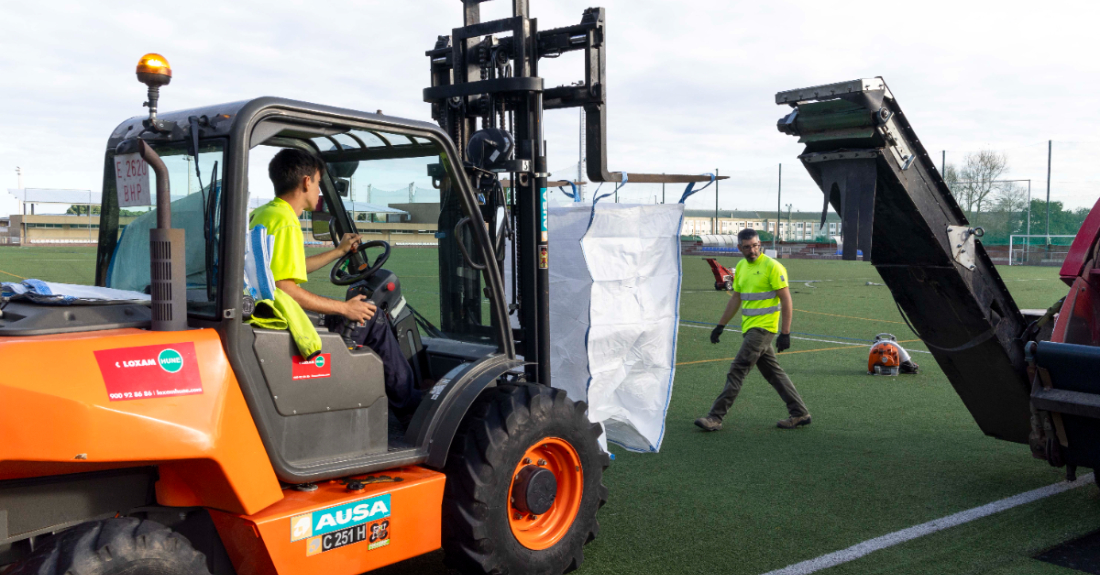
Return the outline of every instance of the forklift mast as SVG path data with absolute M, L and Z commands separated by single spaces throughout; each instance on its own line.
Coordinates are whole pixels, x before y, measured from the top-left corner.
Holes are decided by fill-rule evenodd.
M 512 0 L 512 18 L 481 22 L 479 5 L 485 0 L 463 0 L 463 26 L 438 39 L 435 47 L 425 53 L 431 61 L 431 87 L 424 89 L 424 100 L 432 105 L 432 117 L 451 136 L 463 156 L 459 158 L 484 197 L 483 216 L 498 225 L 493 216 L 505 195 L 493 193 L 493 188 L 500 185 L 496 174 L 507 173 L 512 187 L 507 207 L 513 231 L 515 262 L 501 262 L 499 254 L 497 265 L 511 264 L 516 292 L 508 313 L 518 313 L 520 329 L 515 333 L 517 351 L 528 363 L 526 379 L 550 386 L 548 244 L 546 189 L 547 185 L 547 150 L 543 126 L 543 110 L 583 107 L 585 112 L 588 177 L 591 182 L 682 183 L 709 181 L 710 175 L 682 175 L 611 172 L 607 167 L 606 109 L 607 103 L 605 9 L 586 8 L 579 24 L 539 31 L 537 19 L 530 16 L 529 0 Z M 482 296 L 476 271 L 459 254 L 440 251 L 440 282 L 459 282 L 463 285 L 442 287 L 441 313 L 444 331 L 461 331 L 480 315 Z M 571 85 L 545 88 L 538 70 L 539 59 L 584 50 L 584 79 Z M 494 159 L 490 168 L 483 161 L 471 162 L 469 142 L 480 129 L 506 131 L 513 145 L 509 156 Z M 452 233 L 460 216 L 446 206 L 448 181 L 442 181 L 439 233 Z

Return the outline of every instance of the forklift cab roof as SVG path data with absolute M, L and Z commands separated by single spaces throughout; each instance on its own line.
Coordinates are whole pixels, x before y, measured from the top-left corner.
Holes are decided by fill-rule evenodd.
M 169 130 L 159 133 L 145 131 L 146 116 L 135 116 L 121 123 L 112 133 L 107 148 L 112 150 L 125 140 L 139 137 L 153 143 L 187 141 L 192 135 L 192 123 L 196 124 L 199 138 L 228 137 L 238 140 L 250 132 L 249 147 L 254 147 L 275 137 L 310 139 L 324 138 L 331 142 L 330 150 L 318 150 L 325 159 L 341 158 L 356 159 L 416 157 L 437 153 L 437 148 L 424 138 L 406 135 L 404 142 L 392 140 L 376 133 L 377 138 L 369 140 L 358 138 L 335 140 L 333 136 L 349 132 L 348 124 L 368 122 L 374 127 L 397 131 L 409 130 L 428 131 L 444 139 L 445 135 L 436 124 L 275 97 L 262 97 L 254 99 L 163 113 L 158 118 Z M 268 120 L 258 128 L 262 120 Z

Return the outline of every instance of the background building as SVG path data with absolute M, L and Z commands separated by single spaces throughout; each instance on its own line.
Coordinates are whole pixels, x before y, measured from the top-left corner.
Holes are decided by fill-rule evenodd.
M 7 193 L 16 199 L 16 211 L 9 216 L 6 228 L 0 235 L 4 237 L 0 243 L 24 245 L 45 244 L 96 244 L 98 237 L 100 193 L 89 190 L 33 189 L 9 189 Z M 134 218 L 121 218 L 120 223 L 127 223 Z
M 681 235 L 686 236 L 736 234 L 743 229 L 752 229 L 772 234 L 776 233 L 778 223 L 779 240 L 783 241 L 798 242 L 827 241 L 829 237 L 841 235 L 841 220 L 839 216 L 828 211 L 824 227 L 820 226 L 821 212 L 783 212 L 781 220 L 777 222 L 776 212 L 718 210 L 717 215 L 717 226 L 715 226 L 716 214 L 714 210 L 699 210 L 689 209 L 685 211 Z

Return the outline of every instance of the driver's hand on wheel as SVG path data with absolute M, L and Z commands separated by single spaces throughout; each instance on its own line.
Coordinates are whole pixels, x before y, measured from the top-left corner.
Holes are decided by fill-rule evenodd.
M 343 314 L 348 320 L 359 323 L 368 321 L 373 317 L 376 312 L 377 307 L 373 303 L 366 301 L 366 296 L 362 295 L 358 295 L 346 301 Z
M 342 254 L 346 254 L 358 248 L 362 240 L 360 235 L 355 233 L 347 233 L 342 235 L 338 248 Z

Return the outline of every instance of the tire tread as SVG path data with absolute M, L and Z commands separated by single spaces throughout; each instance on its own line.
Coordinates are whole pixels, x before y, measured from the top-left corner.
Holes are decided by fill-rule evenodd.
M 157 566 L 150 570 L 158 575 L 210 575 L 204 555 L 192 547 L 185 537 L 156 522 L 128 517 L 122 517 L 107 520 L 84 523 L 54 535 L 24 560 L 8 568 L 3 575 L 81 575 L 85 573 L 109 575 L 132 561 L 157 561 Z

